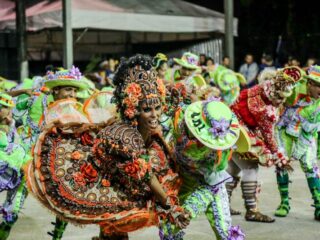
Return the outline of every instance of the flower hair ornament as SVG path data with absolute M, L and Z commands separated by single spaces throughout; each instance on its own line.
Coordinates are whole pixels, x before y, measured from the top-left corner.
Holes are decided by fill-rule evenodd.
M 126 61 L 122 61 L 114 77 L 114 83 L 116 87 L 114 94 L 114 103 L 115 101 L 122 116 L 127 122 L 131 122 L 133 125 L 137 125 L 135 119 L 140 113 L 139 105 L 143 102 L 150 106 L 161 104 L 161 105 L 165 102 L 166 92 L 165 87 L 162 81 L 157 78 L 157 72 L 152 67 L 152 62 L 150 57 L 137 54 Z

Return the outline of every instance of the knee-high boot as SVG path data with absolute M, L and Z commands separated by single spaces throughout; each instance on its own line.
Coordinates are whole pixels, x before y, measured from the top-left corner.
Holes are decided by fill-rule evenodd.
M 320 221 L 320 179 L 316 177 L 309 177 L 311 178 L 307 178 L 309 189 L 312 195 L 312 197 L 314 201 L 315 212 L 314 215 L 316 220 Z
M 98 237 L 93 237 L 92 240 L 129 240 L 129 236 L 128 233 L 125 233 L 115 232 L 111 234 L 108 234 L 104 233 L 104 226 L 102 226 L 104 225 L 100 226 L 100 233 Z
M 54 232 L 48 232 L 49 235 L 52 236 L 52 240 L 61 240 L 64 232 L 68 224 L 67 222 L 60 220 L 57 216 L 56 219 L 55 223 L 52 223 L 55 227 L 53 231 Z
M 286 217 L 288 214 L 290 210 L 289 199 L 289 176 L 287 171 L 281 171 L 277 169 L 277 175 L 276 173 L 277 179 L 278 189 L 280 193 L 281 201 L 281 202 L 275 213 L 276 216 L 281 217 Z
M 257 203 L 256 194 L 258 185 L 257 181 L 242 181 L 241 183 L 241 187 L 244 200 L 245 204 L 246 210 L 245 218 L 247 221 L 262 222 L 270 223 L 276 221 L 270 217 L 259 212 L 259 211 L 257 207 Z
M 233 177 L 233 178 L 232 182 L 228 182 L 226 183 L 226 187 L 229 199 L 230 209 L 230 214 L 233 215 L 239 215 L 242 213 L 239 211 L 235 210 L 231 208 L 231 198 L 233 190 L 236 188 L 240 180 L 240 177 Z
M 16 221 L 17 221 L 18 217 L 17 215 L 14 215 L 12 221 L 9 222 L 5 221 L 0 224 L 0 240 L 5 240 L 9 237 L 10 233 L 11 230 Z

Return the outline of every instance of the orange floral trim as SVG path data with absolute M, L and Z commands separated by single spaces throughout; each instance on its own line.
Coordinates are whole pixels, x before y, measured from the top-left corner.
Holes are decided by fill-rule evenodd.
M 78 172 L 73 174 L 73 178 L 74 182 L 78 184 L 80 186 L 84 186 L 86 185 L 86 181 L 82 173 Z
M 86 181 L 87 182 L 95 182 L 98 178 L 98 173 L 92 165 L 93 164 L 88 163 L 84 163 L 80 168 L 81 173 Z
M 142 96 L 142 91 L 140 85 L 136 83 L 131 83 L 126 87 L 125 92 L 125 94 L 128 96 L 124 98 L 122 103 L 125 105 L 126 105 L 126 109 L 124 112 L 125 116 L 129 118 L 130 119 L 134 118 L 138 113 L 137 109 L 139 102 L 139 100 Z
M 129 96 L 132 96 L 138 98 L 142 96 L 142 92 L 141 94 L 142 91 L 140 85 L 136 83 L 130 83 L 127 87 L 125 91 Z
M 158 78 L 157 81 L 157 89 L 160 94 L 162 99 L 164 100 L 166 96 L 166 90 L 165 85 L 164 85 L 162 80 Z
M 82 157 L 81 153 L 78 151 L 74 151 L 73 153 L 72 151 L 71 158 L 74 160 L 80 160 Z
M 94 140 L 92 136 L 87 132 L 86 132 L 82 134 L 80 138 L 81 138 L 81 140 L 82 144 L 87 145 L 92 145 L 94 144 Z
M 151 167 L 150 164 L 143 159 L 142 158 L 138 158 L 133 161 L 134 162 L 129 162 L 121 166 L 126 174 L 135 179 L 140 179 L 144 177 L 146 173 L 150 171 Z
M 145 97 L 148 99 L 154 98 L 158 98 L 159 96 L 156 94 L 153 93 L 149 94 Z
M 106 179 L 102 179 L 101 184 L 102 186 L 106 187 L 110 187 L 111 186 L 110 181 Z

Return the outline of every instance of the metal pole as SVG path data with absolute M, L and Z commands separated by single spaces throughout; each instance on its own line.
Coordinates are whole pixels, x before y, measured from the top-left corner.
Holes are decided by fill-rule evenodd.
M 63 67 L 67 69 L 72 67 L 73 63 L 73 42 L 71 13 L 71 0 L 63 0 L 63 33 L 64 37 L 63 50 Z
M 225 20 L 225 55 L 228 55 L 230 58 L 230 65 L 231 69 L 234 69 L 234 47 L 233 28 L 233 0 L 224 0 L 224 4 Z
M 28 77 L 28 65 L 26 49 L 27 42 L 26 35 L 26 20 L 25 5 L 25 1 L 16 0 L 16 30 L 17 40 L 18 60 L 19 77 L 18 81 L 20 82 L 24 79 Z

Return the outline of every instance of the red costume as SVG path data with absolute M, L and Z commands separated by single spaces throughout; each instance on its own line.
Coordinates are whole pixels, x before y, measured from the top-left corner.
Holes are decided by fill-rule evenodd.
M 240 95 L 237 101 L 230 107 L 237 116 L 242 124 L 249 130 L 250 136 L 253 142 L 253 147 L 263 147 L 258 151 L 263 154 L 279 154 L 277 144 L 275 137 L 274 130 L 274 126 L 278 118 L 277 111 L 276 107 L 272 106 L 271 102 L 265 94 L 264 85 L 258 85 L 251 88 L 241 91 Z M 257 153 L 257 150 L 252 152 Z

